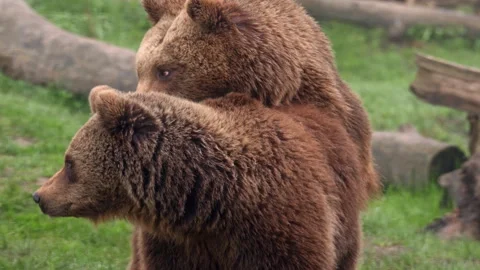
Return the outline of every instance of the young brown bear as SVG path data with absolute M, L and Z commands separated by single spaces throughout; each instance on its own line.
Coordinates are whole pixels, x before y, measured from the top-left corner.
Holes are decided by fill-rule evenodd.
M 364 166 L 357 178 L 366 187 L 346 196 L 364 197 L 358 200 L 364 201 L 379 190 L 379 181 L 373 166 L 371 151 L 371 132 L 368 117 L 359 99 L 339 76 L 329 40 L 315 21 L 294 0 L 142 0 L 143 5 L 148 14 L 153 26 L 145 35 L 137 54 L 137 71 L 139 79 L 137 90 L 142 92 L 155 91 L 163 92 L 195 101 L 218 97 L 234 91 L 245 93 L 269 106 L 296 104 L 313 104 L 321 108 L 327 108 L 337 117 L 341 118 L 350 136 L 358 147 L 359 158 Z
M 349 257 L 358 251 L 350 249 L 336 250 L 335 239 L 340 233 L 346 248 L 349 241 L 356 242 L 358 224 L 352 225 L 348 220 L 358 220 L 357 213 L 343 212 L 342 204 L 355 204 L 354 199 L 342 202 L 339 197 L 348 188 L 360 188 L 361 184 L 356 178 L 360 164 L 356 150 L 340 120 L 328 116 L 328 109 L 318 109 L 310 105 L 297 105 L 284 112 L 283 107 L 273 110 L 243 94 L 232 93 L 220 98 L 197 103 L 160 93 L 120 93 L 108 87 L 98 87 L 92 90 L 89 99 L 93 115 L 74 137 L 66 152 L 64 166 L 32 196 L 43 212 L 53 217 L 70 216 L 87 218 L 95 222 L 116 218 L 127 219 L 137 226 L 134 241 L 136 252 L 129 268 L 136 269 L 337 269 L 337 256 Z M 335 164 L 329 164 L 332 151 L 341 159 L 344 179 L 340 180 Z M 323 138 L 321 142 L 314 137 Z

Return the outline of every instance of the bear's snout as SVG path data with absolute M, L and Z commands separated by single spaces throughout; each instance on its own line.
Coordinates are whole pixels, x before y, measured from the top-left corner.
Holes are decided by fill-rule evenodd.
M 40 197 L 38 193 L 36 192 L 35 191 L 32 195 L 32 197 L 34 201 L 34 202 L 38 204 L 40 201 Z

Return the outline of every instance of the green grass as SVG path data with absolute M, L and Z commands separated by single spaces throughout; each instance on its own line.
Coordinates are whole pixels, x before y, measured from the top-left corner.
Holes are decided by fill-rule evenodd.
M 390 191 L 380 200 L 373 202 L 363 217 L 366 246 L 363 269 L 465 269 L 480 269 L 480 243 L 468 240 L 444 241 L 432 235 L 423 233 L 422 229 L 433 219 L 442 215 L 443 211 L 437 207 L 442 194 L 436 187 L 416 193 L 402 191 Z
M 86 102 L 59 90 L 32 86 L 22 82 L 17 82 L 0 75 L 0 233 L 0 269 L 115 269 L 124 268 L 129 255 L 129 226 L 124 223 L 111 223 L 100 226 L 96 231 L 87 221 L 75 219 L 61 219 L 53 220 L 41 215 L 37 207 L 32 204 L 31 193 L 37 188 L 36 184 L 43 177 L 52 175 L 61 165 L 65 148 L 76 131 L 88 118 L 89 110 Z
M 30 197 L 41 179 L 50 176 L 61 166 L 64 151 L 75 132 L 89 118 L 89 109 L 85 97 L 74 96 L 54 87 L 41 87 L 10 79 L 0 74 L 0 269 L 125 269 L 129 255 L 130 225 L 123 222 L 113 222 L 101 225 L 97 228 L 85 221 L 71 218 L 51 219 L 42 214 Z M 338 23 L 325 23 L 324 29 L 332 40 L 341 74 L 361 96 L 376 129 L 395 129 L 403 123 L 412 123 L 425 135 L 466 148 L 467 127 L 464 114 L 449 109 L 432 106 L 419 101 L 407 90 L 414 77 L 414 54 L 416 50 L 465 64 L 480 67 L 480 42 L 472 42 L 456 38 L 441 40 L 415 41 L 415 47 L 394 45 L 384 42 L 384 33 L 379 30 L 369 30 Z M 362 269 L 480 269 L 480 243 L 463 240 L 448 242 L 420 232 L 425 225 L 445 212 L 437 207 L 442 193 L 436 186 L 420 192 L 412 192 L 401 190 L 389 190 L 383 198 L 373 202 L 364 215 L 365 249 Z M 136 49 L 148 24 L 146 17 L 136 0 L 99 0 L 77 1 L 29 0 L 35 9 L 60 27 L 79 34 L 99 39 L 121 46 Z M 413 34 L 414 38 L 419 39 L 423 35 Z

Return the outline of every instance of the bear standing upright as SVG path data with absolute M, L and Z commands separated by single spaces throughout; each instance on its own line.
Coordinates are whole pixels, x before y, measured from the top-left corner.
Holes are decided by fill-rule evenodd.
M 261 101 L 264 105 L 274 108 L 281 106 L 295 110 L 295 105 L 314 104 L 323 114 L 302 115 L 298 120 L 315 133 L 321 117 L 335 121 L 340 120 L 349 135 L 349 141 L 332 140 L 328 156 L 329 164 L 335 170 L 339 185 L 344 191 L 341 196 L 343 213 L 348 213 L 344 223 L 359 227 L 357 219 L 361 208 L 365 206 L 368 199 L 379 190 L 380 182 L 374 169 L 371 150 L 371 130 L 367 115 L 359 99 L 339 76 L 329 41 L 316 22 L 306 13 L 304 9 L 292 0 L 141 0 L 153 26 L 145 35 L 137 54 L 138 92 L 162 92 L 196 101 L 223 96 L 230 92 L 239 92 Z M 337 250 L 349 251 L 338 255 L 339 269 L 349 269 L 351 264 L 355 264 L 359 245 L 359 231 L 340 231 L 336 236 Z M 335 145 L 354 142 L 357 151 L 349 153 L 356 154 L 362 165 L 352 180 L 350 167 L 336 150 Z M 317 139 L 324 143 L 325 139 L 317 135 Z M 358 182 L 352 186 L 351 181 Z
M 338 177 L 329 160 L 333 141 L 340 140 L 335 146 L 343 163 L 348 161 L 349 182 L 354 188 L 359 186 L 354 178 L 361 164 L 340 120 L 321 116 L 329 110 L 318 109 L 311 105 L 300 105 L 271 109 L 244 94 L 231 93 L 219 98 L 197 103 L 160 93 L 122 93 L 107 87 L 98 87 L 91 91 L 89 99 L 93 115 L 73 138 L 65 154 L 64 166 L 32 196 L 44 213 L 54 217 L 70 216 L 86 218 L 96 222 L 117 218 L 130 220 L 141 233 L 135 234 L 134 244 L 137 248 L 130 269 L 223 269 L 227 270 L 284 269 L 347 269 L 337 267 L 337 254 L 344 254 L 353 250 L 337 250 L 334 239 L 339 232 L 352 230 L 344 220 L 350 213 L 344 213 L 341 204 L 354 202 L 341 201 L 340 196 L 344 191 L 337 185 Z M 323 141 L 315 139 L 320 134 Z M 313 122 L 306 128 L 304 123 Z

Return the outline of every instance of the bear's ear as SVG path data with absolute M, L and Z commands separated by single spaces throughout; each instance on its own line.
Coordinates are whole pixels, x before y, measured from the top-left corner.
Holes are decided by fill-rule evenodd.
M 182 9 L 185 2 L 185 0 L 141 0 L 141 3 L 145 10 L 148 15 L 150 22 L 154 25 L 166 14 L 175 15 Z
M 97 111 L 96 101 L 99 95 L 99 93 L 106 91 L 112 91 L 116 92 L 116 90 L 106 85 L 102 85 L 94 87 L 91 91 L 90 91 L 88 99 L 89 101 L 90 107 L 92 114 L 96 113 Z
M 113 135 L 119 137 L 123 140 L 131 142 L 137 146 L 146 139 L 151 139 L 160 130 L 159 125 L 155 117 L 142 105 L 134 101 L 122 96 L 122 94 L 112 89 L 106 89 L 108 90 L 99 91 L 92 100 L 92 107 L 96 109 L 96 113 L 98 114 L 103 126 Z
M 148 16 L 149 19 L 152 24 L 156 24 L 160 19 L 163 14 L 163 10 L 158 0 L 141 0 L 141 3 Z
M 253 25 L 251 18 L 248 13 L 243 10 L 237 3 L 231 2 L 225 3 L 224 0 L 188 0 L 187 5 L 187 13 L 192 19 L 194 21 L 198 23 L 205 29 L 211 31 L 219 31 L 236 27 L 240 30 L 245 29 Z

